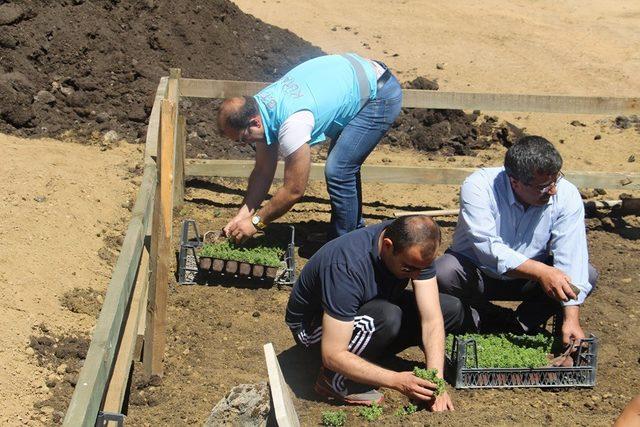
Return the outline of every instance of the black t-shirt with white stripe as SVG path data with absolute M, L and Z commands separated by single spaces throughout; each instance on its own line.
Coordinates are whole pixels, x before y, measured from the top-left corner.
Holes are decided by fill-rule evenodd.
M 333 240 L 326 244 L 308 260 L 293 288 L 287 306 L 285 319 L 288 326 L 295 330 L 317 318 L 322 311 L 339 320 L 352 321 L 360 307 L 377 297 L 393 301 L 408 284 L 408 279 L 400 279 L 391 274 L 380 257 L 378 247 L 379 236 L 391 221 L 385 222 L 356 230 Z M 435 267 L 431 266 L 421 272 L 418 280 L 425 280 L 435 277 Z

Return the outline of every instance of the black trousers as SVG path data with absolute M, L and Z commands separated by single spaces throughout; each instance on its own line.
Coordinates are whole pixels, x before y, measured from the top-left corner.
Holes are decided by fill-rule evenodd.
M 545 323 L 552 316 L 561 311 L 562 304 L 546 295 L 538 282 L 526 279 L 520 279 L 505 281 L 493 278 L 483 273 L 476 265 L 466 258 L 448 250 L 434 262 L 437 273 L 437 279 L 440 293 L 450 295 L 462 302 L 459 315 L 464 317 L 465 331 L 475 331 L 479 328 L 483 312 L 489 301 L 522 301 L 516 311 L 517 318 L 529 331 Z M 597 270 L 589 263 L 589 282 L 592 286 L 591 293 L 595 288 L 598 276 Z
M 354 329 L 349 345 L 349 351 L 366 359 L 373 361 L 387 355 L 395 354 L 409 347 L 417 345 L 422 346 L 420 318 L 415 299 L 415 295 L 412 290 L 404 290 L 397 299 L 391 301 L 383 299 L 375 299 L 364 304 L 358 311 L 354 321 Z M 462 330 L 464 316 L 462 312 L 462 304 L 459 299 L 450 295 L 440 294 L 440 305 L 444 320 L 446 333 L 454 333 Z M 320 343 L 322 335 L 321 314 L 309 324 L 292 331 L 297 344 L 308 348 L 315 347 Z

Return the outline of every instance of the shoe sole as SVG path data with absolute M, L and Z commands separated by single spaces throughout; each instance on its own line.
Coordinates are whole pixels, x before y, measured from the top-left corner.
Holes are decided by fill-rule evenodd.
M 338 394 L 332 390 L 320 384 L 316 383 L 314 386 L 314 390 L 320 395 L 326 398 L 336 400 L 342 401 L 342 402 L 354 405 L 370 406 L 374 403 L 380 405 L 384 400 L 384 394 L 379 399 L 375 400 L 369 400 L 365 401 L 361 400 L 355 400 L 344 397 Z

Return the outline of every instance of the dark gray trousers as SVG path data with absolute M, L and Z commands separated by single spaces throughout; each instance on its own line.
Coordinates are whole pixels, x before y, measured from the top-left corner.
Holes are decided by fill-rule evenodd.
M 435 261 L 439 292 L 457 297 L 462 302 L 461 313 L 465 318 L 464 322 L 468 331 L 477 331 L 482 313 L 490 301 L 522 301 L 516 311 L 517 318 L 529 331 L 545 323 L 552 316 L 561 311 L 562 307 L 560 303 L 546 295 L 538 282 L 526 279 L 518 279 L 506 281 L 493 278 L 482 272 L 475 264 L 465 257 L 451 251 L 447 251 Z M 592 286 L 591 293 L 595 288 L 598 276 L 597 270 L 589 263 L 589 282 Z

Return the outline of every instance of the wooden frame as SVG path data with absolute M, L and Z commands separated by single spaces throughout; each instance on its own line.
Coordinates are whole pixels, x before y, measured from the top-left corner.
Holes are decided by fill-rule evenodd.
M 172 208 L 183 204 L 185 176 L 248 177 L 253 167 L 253 161 L 203 160 L 185 159 L 186 121 L 179 111 L 179 102 L 182 97 L 196 97 L 213 98 L 254 94 L 269 83 L 183 79 L 179 69 L 170 69 L 170 76 L 160 79 L 149 121 L 144 158 L 144 174 L 120 254 L 115 265 L 101 312 L 97 321 L 88 353 L 64 420 L 66 426 L 94 426 L 100 409 L 112 412 L 121 412 L 133 362 L 143 352 L 145 372 L 150 375 L 162 375 L 162 359 L 166 338 L 166 300 L 171 256 Z M 581 114 L 640 114 L 640 98 L 579 97 L 567 96 L 463 93 L 410 90 L 403 90 L 403 107 L 415 108 L 478 109 L 488 111 L 518 111 Z M 364 181 L 383 181 L 387 183 L 437 184 L 459 185 L 474 169 L 458 168 L 408 167 L 365 165 L 362 171 Z M 640 173 L 585 172 L 566 172 L 567 177 L 579 187 L 640 189 Z M 286 388 L 271 346 L 267 344 L 265 351 L 272 389 L 282 393 Z M 286 413 L 284 424 L 296 425 L 297 420 L 291 399 L 279 398 L 280 413 Z M 312 164 L 311 179 L 324 179 L 323 164 Z M 276 177 L 282 177 L 282 166 L 280 162 Z M 429 214 L 443 214 L 449 211 L 434 211 Z

